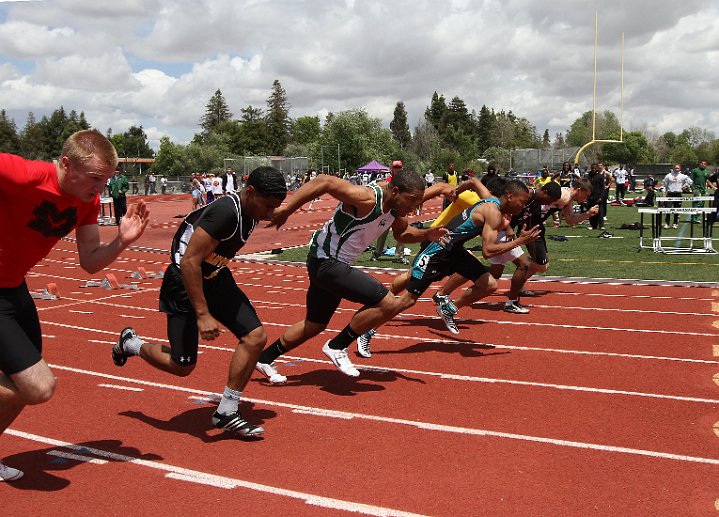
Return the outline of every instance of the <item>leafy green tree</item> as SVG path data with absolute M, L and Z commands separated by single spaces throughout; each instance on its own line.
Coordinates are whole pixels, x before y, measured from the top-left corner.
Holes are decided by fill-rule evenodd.
M 176 176 L 185 175 L 192 171 L 187 161 L 183 146 L 172 143 L 168 136 L 163 136 L 160 140 L 159 148 L 153 165 L 151 170 L 170 176 Z
M 498 171 L 508 171 L 510 167 L 510 152 L 508 149 L 500 147 L 491 147 L 486 149 L 482 155 L 482 157 L 492 162 L 496 165 Z
M 303 116 L 295 119 L 293 126 L 292 141 L 298 144 L 306 146 L 319 140 L 321 132 L 321 128 L 320 121 L 318 116 Z
M 282 155 L 285 147 L 289 141 L 292 124 L 289 114 L 289 110 L 290 106 L 288 102 L 286 93 L 277 79 L 273 83 L 272 92 L 267 101 L 267 113 L 266 117 L 267 135 L 267 146 L 271 154 L 276 155 Z
M 566 142 L 572 146 L 582 146 L 592 140 L 592 122 L 593 118 L 592 111 L 588 111 L 573 122 L 566 134 Z M 595 138 L 598 140 L 605 139 L 619 139 L 620 135 L 620 125 L 616 115 L 609 110 L 596 114 Z
M 207 135 L 215 129 L 220 123 L 231 119 L 233 115 L 232 115 L 220 89 L 217 89 L 206 105 L 206 109 L 205 114 L 201 117 L 200 124 L 203 130 L 203 135 Z
M 415 127 L 414 134 L 411 144 L 411 150 L 423 163 L 432 164 L 434 158 L 438 153 L 441 147 L 440 137 L 438 132 L 434 127 L 429 120 L 426 119 Z
M 16 122 L 12 119 L 8 118 L 6 110 L 2 109 L 0 112 L 0 152 L 6 153 L 17 154 L 21 153 L 21 141 L 17 131 Z
M 400 155 L 401 150 L 388 129 L 382 128 L 381 119 L 370 117 L 364 109 L 351 109 L 334 115 L 330 123 L 325 126 L 319 143 L 312 157 L 314 161 L 320 165 L 330 165 L 330 170 L 345 169 L 353 169 L 373 159 L 383 162 L 387 162 Z M 337 164 L 337 147 L 339 143 L 339 168 Z
M 697 164 L 698 156 L 696 152 L 687 141 L 680 138 L 678 144 L 673 149 L 670 156 L 672 163 L 687 164 Z
M 602 158 L 606 161 L 611 163 L 628 164 L 634 164 L 653 163 L 656 157 L 653 149 L 644 135 L 638 131 L 624 133 L 624 144 L 605 144 L 602 151 Z
M 266 120 L 263 114 L 263 110 L 259 108 L 255 108 L 250 105 L 242 110 L 241 122 L 236 140 L 233 144 L 233 150 L 236 154 L 243 155 L 265 155 L 270 153 L 267 143 L 269 138 Z
M 407 148 L 411 142 L 411 135 L 407 119 L 407 114 L 405 104 L 400 100 L 396 105 L 394 112 L 393 120 L 390 123 L 390 129 L 394 138 L 399 144 L 402 149 Z

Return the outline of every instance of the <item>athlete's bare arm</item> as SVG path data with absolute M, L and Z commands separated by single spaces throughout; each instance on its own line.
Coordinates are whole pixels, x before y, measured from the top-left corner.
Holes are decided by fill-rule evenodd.
M 431 227 L 426 229 L 416 228 L 408 224 L 407 218 L 403 217 L 397 217 L 391 227 L 394 238 L 397 242 L 404 243 L 412 243 L 428 241 L 438 242 L 443 237 L 449 234 L 449 230 L 442 226 Z
M 180 263 L 180 267 L 184 285 L 196 315 L 199 334 L 202 339 L 212 340 L 220 336 L 220 327 L 218 322 L 210 315 L 203 288 L 203 277 L 201 269 L 201 264 L 216 248 L 219 242 L 202 228 L 198 227 L 194 231 Z
M 498 233 L 504 225 L 504 220 L 500 211 L 493 203 L 485 203 L 473 211 L 472 216 L 476 225 L 483 226 L 482 239 L 482 251 L 483 257 L 487 259 L 496 256 L 500 255 L 513 248 L 536 240 L 540 235 L 540 226 L 538 225 L 530 229 L 523 228 L 517 238 L 509 242 L 503 243 L 497 243 Z
M 353 216 L 358 217 L 363 217 L 370 213 L 376 202 L 374 191 L 364 186 L 354 185 L 347 181 L 333 176 L 323 174 L 306 183 L 291 196 L 286 204 L 275 210 L 271 219 L 269 226 L 275 226 L 279 229 L 286 221 L 288 217 L 307 202 L 317 198 L 326 193 L 343 203 L 346 210 L 354 211 Z
M 599 206 L 595 205 L 589 210 L 582 214 L 578 214 L 574 212 L 573 201 L 570 200 L 570 202 L 562 208 L 562 215 L 565 220 L 567 224 L 573 226 L 580 223 L 585 220 L 599 213 Z
M 143 201 L 136 204 L 130 205 L 126 214 L 121 218 L 117 237 L 109 243 L 101 243 L 99 229 L 97 224 L 79 226 L 76 230 L 76 242 L 80 265 L 87 273 L 94 273 L 103 269 L 112 263 L 124 249 L 141 236 L 148 224 L 150 212 Z
M 494 197 L 487 187 L 479 180 L 476 178 L 470 178 L 457 187 L 456 194 L 458 195 L 467 190 L 473 190 L 482 199 L 486 199 L 492 197 Z

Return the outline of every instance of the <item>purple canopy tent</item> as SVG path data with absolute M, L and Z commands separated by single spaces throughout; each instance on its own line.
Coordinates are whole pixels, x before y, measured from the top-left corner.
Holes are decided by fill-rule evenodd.
M 371 173 L 374 172 L 389 172 L 390 168 L 379 163 L 375 160 L 372 161 L 357 169 L 356 168 L 356 172 L 364 173 L 365 172 Z

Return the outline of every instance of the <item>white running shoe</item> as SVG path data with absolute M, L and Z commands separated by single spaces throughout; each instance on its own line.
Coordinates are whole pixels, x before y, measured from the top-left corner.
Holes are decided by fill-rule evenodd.
M 279 385 L 287 383 L 287 376 L 281 375 L 273 365 L 259 362 L 257 362 L 255 366 L 256 370 L 257 370 L 265 376 L 272 385 Z
M 360 356 L 366 358 L 370 358 L 371 356 L 370 345 L 372 336 L 376 333 L 376 329 L 372 329 L 364 334 L 360 335 L 357 339 L 357 351 Z
M 329 347 L 330 339 L 323 345 L 322 351 L 343 374 L 353 377 L 357 377 L 361 374 L 354 366 L 350 360 L 346 349 L 336 350 Z
M 510 300 L 505 303 L 503 310 L 506 312 L 517 314 L 526 314 L 531 311 L 524 305 L 520 304 L 518 300 L 513 300 L 515 301 Z
M 23 477 L 24 473 L 18 469 L 13 468 L 7 466 L 0 462 L 0 482 L 8 482 L 17 480 Z
M 454 315 L 450 309 L 444 304 L 436 305 L 436 311 L 445 324 L 448 330 L 453 334 L 459 334 L 459 330 L 454 320 Z

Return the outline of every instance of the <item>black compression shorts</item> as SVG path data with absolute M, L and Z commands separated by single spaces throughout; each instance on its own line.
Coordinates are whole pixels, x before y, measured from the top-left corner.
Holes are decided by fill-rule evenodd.
M 160 293 L 160 311 L 167 313 L 167 329 L 172 361 L 184 367 L 196 363 L 199 339 L 196 315 L 186 292 L 179 267 L 173 264 L 168 267 L 164 276 Z M 220 323 L 233 333 L 239 339 L 262 325 L 259 318 L 249 299 L 238 287 L 228 268 L 224 268 L 212 279 L 203 281 L 204 293 L 210 314 Z
M 387 294 L 389 290 L 376 279 L 364 272 L 336 259 L 319 259 L 308 256 L 307 267 L 310 283 L 306 296 L 307 314 L 306 319 L 311 322 L 326 325 L 331 319 L 342 299 L 344 299 L 367 306 L 376 306 Z
M 26 283 L 24 281 L 20 286 L 13 288 L 0 288 L 0 370 L 7 375 L 12 375 L 23 371 L 41 361 L 42 341 L 40 323 L 35 305 L 29 293 Z
M 435 253 L 427 253 L 426 249 L 421 251 L 414 260 L 411 270 L 411 277 L 406 287 L 407 291 L 419 297 L 432 283 L 440 280 L 456 272 L 470 281 L 475 282 L 488 271 L 487 267 L 461 245 L 450 251 L 442 250 Z

